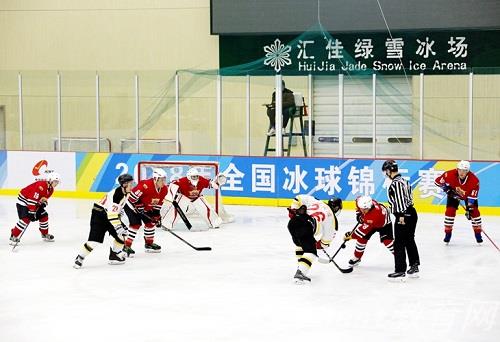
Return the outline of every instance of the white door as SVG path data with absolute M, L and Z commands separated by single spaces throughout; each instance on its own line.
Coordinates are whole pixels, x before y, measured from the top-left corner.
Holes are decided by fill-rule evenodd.
M 377 97 L 376 103 L 377 119 L 376 129 L 377 157 L 390 156 L 395 158 L 412 157 L 412 98 L 411 79 L 407 82 L 406 77 L 396 76 L 385 76 L 377 75 L 377 85 L 376 89 Z M 372 75 L 354 76 L 344 75 L 344 157 L 371 157 L 373 140 L 372 97 Z M 313 140 L 314 156 L 337 156 L 339 149 L 339 83 L 338 76 L 315 76 L 313 97 L 316 134 Z

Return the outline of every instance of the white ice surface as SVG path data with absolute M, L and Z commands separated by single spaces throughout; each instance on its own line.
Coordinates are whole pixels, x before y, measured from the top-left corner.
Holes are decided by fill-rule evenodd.
M 13 253 L 8 245 L 10 230 L 17 220 L 14 197 L 0 197 L 0 220 L 2 231 L 0 242 L 0 341 L 32 342 L 45 341 L 86 342 L 111 341 L 324 341 L 500 341 L 500 254 L 486 238 L 482 246 L 477 246 L 468 221 L 460 214 L 457 218 L 452 242 L 448 247 L 443 244 L 442 215 L 421 214 L 416 237 L 421 257 L 421 279 L 408 279 L 406 283 L 389 283 L 386 275 L 393 271 L 393 258 L 374 235 L 368 246 L 361 265 L 350 274 L 341 274 L 334 266 L 315 263 L 310 274 L 313 282 L 299 287 L 291 282 L 296 268 L 293 243 L 286 228 L 287 214 L 285 208 L 226 206 L 237 220 L 217 230 L 198 232 L 176 231 L 194 245 L 214 247 L 212 252 L 196 252 L 165 231 L 157 231 L 156 240 L 164 249 L 161 254 L 144 254 L 141 234 L 134 245 L 138 255 L 123 265 L 113 266 L 107 264 L 109 241 L 89 255 L 80 271 L 72 268 L 73 261 L 88 234 L 91 200 L 52 199 L 48 208 L 50 216 L 50 232 L 55 235 L 56 243 L 41 242 L 37 224 L 29 226 L 17 253 Z M 500 242 L 500 217 L 483 217 L 484 229 L 495 242 Z M 350 230 L 354 224 L 354 212 L 343 211 L 340 216 L 340 231 L 331 250 L 336 250 L 344 231 Z M 343 267 L 352 254 L 353 242 L 335 258 Z

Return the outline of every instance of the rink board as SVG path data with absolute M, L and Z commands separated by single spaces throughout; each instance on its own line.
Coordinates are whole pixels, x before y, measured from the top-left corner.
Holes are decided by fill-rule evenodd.
M 222 189 L 224 203 L 232 204 L 282 206 L 288 205 L 291 198 L 298 194 L 310 194 L 320 199 L 336 196 L 344 200 L 346 208 L 352 208 L 354 199 L 359 195 L 368 194 L 379 201 L 387 202 L 386 191 L 387 181 L 380 169 L 385 160 L 367 159 L 304 158 L 187 155 L 141 154 L 110 153 L 1 151 L 0 156 L 0 194 L 14 195 L 44 168 L 53 169 L 61 174 L 62 181 L 54 196 L 60 197 L 83 198 L 95 198 L 117 186 L 117 177 L 124 173 L 137 173 L 138 161 L 214 161 L 219 163 L 221 171 L 226 174 L 228 182 Z M 401 174 L 409 180 L 413 187 L 415 204 L 420 211 L 441 212 L 446 199 L 443 193 L 434 184 L 434 179 L 444 171 L 456 167 L 456 161 L 428 160 L 398 160 Z M 471 169 L 480 179 L 479 203 L 483 213 L 491 215 L 500 215 L 500 193 L 498 189 L 498 179 L 500 175 L 500 162 L 496 161 L 471 162 Z

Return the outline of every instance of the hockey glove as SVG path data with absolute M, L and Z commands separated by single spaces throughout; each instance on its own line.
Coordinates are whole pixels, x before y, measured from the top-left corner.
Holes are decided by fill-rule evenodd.
M 48 215 L 44 208 L 46 207 L 44 206 L 40 206 L 36 212 L 34 216 L 35 220 L 35 221 L 39 220 L 43 217 Z
M 219 186 L 221 186 L 225 185 L 227 181 L 227 177 L 223 174 L 218 174 L 216 178 L 216 181 Z
M 469 220 L 473 219 L 472 218 L 472 213 L 474 209 L 474 207 L 472 206 L 468 206 L 464 209 L 466 210 L 465 213 L 465 217 Z
M 352 238 L 352 232 L 346 232 L 344 235 L 344 241 L 346 241 L 346 242 L 351 240 Z
M 451 197 L 456 199 L 460 199 L 460 197 L 454 189 L 447 184 L 445 184 L 442 188 L 442 190 L 446 193 L 448 197 Z
M 136 213 L 140 214 L 144 214 L 145 212 L 144 207 L 141 203 L 141 205 L 138 205 L 132 204 L 133 208 L 134 209 Z
M 321 241 L 323 240 L 320 240 L 316 242 L 316 248 L 317 250 L 324 249 L 328 248 L 329 246 L 330 245 Z
M 161 218 L 160 214 L 158 210 L 152 210 L 144 212 L 144 216 L 148 219 L 150 219 L 153 224 L 157 227 L 161 227 Z
M 364 223 L 363 222 L 363 220 L 362 213 L 360 212 L 356 212 L 356 221 L 360 224 Z
M 128 229 L 122 224 L 120 223 L 119 225 L 115 226 L 115 230 L 119 238 L 120 237 L 124 241 L 128 234 Z
M 31 222 L 37 221 L 36 215 L 36 211 L 35 213 L 33 212 L 28 212 L 27 217 Z
M 227 177 L 223 174 L 217 174 L 214 179 L 210 181 L 210 186 L 215 189 L 218 189 L 225 184 L 226 184 L 227 180 Z
M 43 197 L 40 200 L 40 202 L 39 207 L 44 208 L 48 205 L 48 201 L 47 198 Z
M 157 215 L 159 216 L 154 216 L 153 218 L 153 222 L 157 228 L 161 228 L 162 226 L 161 216 Z

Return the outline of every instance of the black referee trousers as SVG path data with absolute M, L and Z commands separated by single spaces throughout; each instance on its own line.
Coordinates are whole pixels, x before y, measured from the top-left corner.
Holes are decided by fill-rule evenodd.
M 409 266 L 420 265 L 419 253 L 414 239 L 415 235 L 416 226 L 418 218 L 415 208 L 412 206 L 406 210 L 404 217 L 405 225 L 399 223 L 399 217 L 396 217 L 394 228 L 394 234 L 395 238 L 394 243 L 395 272 L 405 272 L 407 267 L 406 258 L 406 253 L 408 256 Z

